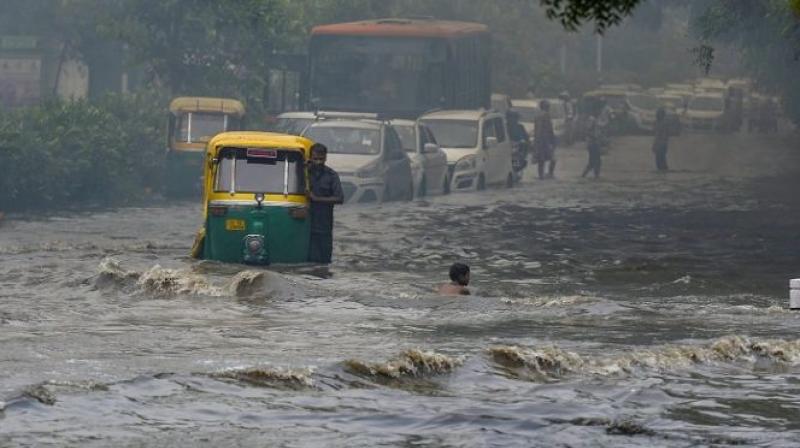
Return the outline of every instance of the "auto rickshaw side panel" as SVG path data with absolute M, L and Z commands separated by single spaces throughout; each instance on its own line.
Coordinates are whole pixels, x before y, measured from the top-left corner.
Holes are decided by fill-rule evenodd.
M 213 206 L 212 211 L 207 217 L 205 242 L 203 258 L 226 262 L 255 264 L 300 263 L 308 261 L 310 225 L 305 206 L 301 204 L 292 205 L 288 204 L 265 204 L 260 208 L 253 206 L 225 206 L 218 204 Z M 254 255 L 247 243 L 251 241 L 264 247 L 260 250 Z

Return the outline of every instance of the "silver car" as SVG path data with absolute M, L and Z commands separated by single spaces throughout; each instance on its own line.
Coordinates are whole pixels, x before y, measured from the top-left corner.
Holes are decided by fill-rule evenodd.
M 303 136 L 328 147 L 327 165 L 339 173 L 346 202 L 359 203 L 381 202 L 395 200 L 413 200 L 414 190 L 410 161 L 393 126 L 387 122 L 374 120 L 328 119 L 310 124 L 303 132 Z
M 447 168 L 447 156 L 445 152 L 437 143 L 431 131 L 423 124 L 410 120 L 394 119 L 391 123 L 399 135 L 402 144 L 411 161 L 412 176 L 414 180 L 415 197 L 421 197 L 430 194 L 447 194 L 450 190 L 450 181 Z

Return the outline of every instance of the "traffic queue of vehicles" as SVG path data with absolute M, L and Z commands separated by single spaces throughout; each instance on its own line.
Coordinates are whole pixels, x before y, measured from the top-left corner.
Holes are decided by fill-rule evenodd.
M 712 78 L 701 78 L 687 83 L 669 83 L 663 86 L 644 89 L 634 84 L 601 85 L 598 89 L 587 92 L 577 101 L 573 127 L 576 131 L 576 136 L 581 137 L 582 124 L 598 104 L 605 109 L 606 114 L 610 117 L 608 126 L 610 134 L 652 133 L 655 115 L 658 108 L 663 108 L 674 133 L 678 134 L 683 130 L 694 131 L 737 132 L 747 118 L 748 126 L 767 132 L 776 128 L 778 109 L 777 100 L 754 92 L 750 81 L 745 79 L 732 79 L 727 82 Z

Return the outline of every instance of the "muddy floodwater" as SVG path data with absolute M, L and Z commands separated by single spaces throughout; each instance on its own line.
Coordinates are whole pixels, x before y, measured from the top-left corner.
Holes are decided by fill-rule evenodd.
M 0 446 L 148 447 L 152 446 L 343 447 L 722 446 L 727 445 L 796 446 L 800 440 L 800 313 L 788 310 L 788 279 L 800 276 L 800 149 L 795 136 L 684 135 L 672 143 L 669 174 L 655 173 L 647 136 L 616 139 L 605 158 L 601 180 L 578 179 L 587 155 L 581 146 L 559 149 L 556 181 L 539 181 L 528 175 L 518 187 L 374 206 L 337 207 L 334 260 L 329 269 L 308 266 L 261 269 L 188 259 L 187 255 L 201 212 L 197 202 L 160 202 L 152 207 L 8 217 L 0 226 Z M 448 265 L 459 259 L 472 265 L 473 297 L 443 298 L 431 293 L 446 278 Z

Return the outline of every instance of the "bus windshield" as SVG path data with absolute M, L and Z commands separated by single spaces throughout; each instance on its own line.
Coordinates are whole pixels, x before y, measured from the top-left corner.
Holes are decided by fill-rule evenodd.
M 381 112 L 425 110 L 436 108 L 438 99 L 444 94 L 441 90 L 445 54 L 444 47 L 434 40 L 421 38 L 390 38 L 367 36 L 321 36 L 312 40 L 311 55 L 311 100 L 319 110 L 341 110 Z

